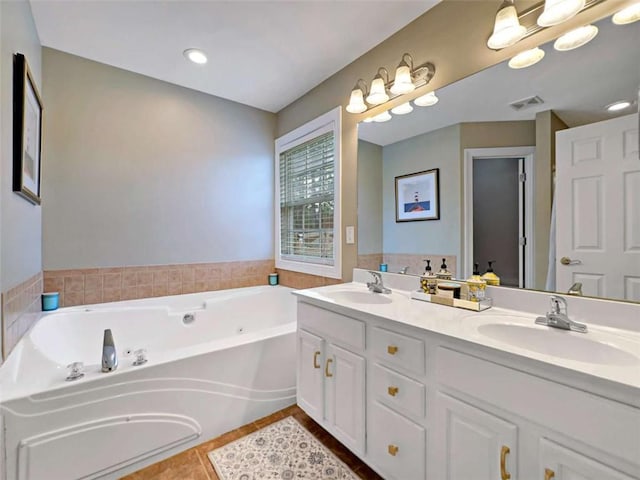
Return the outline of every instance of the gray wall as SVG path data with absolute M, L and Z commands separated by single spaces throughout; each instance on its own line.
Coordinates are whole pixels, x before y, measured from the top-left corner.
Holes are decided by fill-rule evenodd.
M 358 140 L 358 161 L 357 165 L 358 187 L 358 233 L 357 237 L 358 255 L 383 253 L 382 228 L 382 218 L 383 212 L 382 189 L 383 150 L 381 146 L 366 141 Z
M 384 253 L 403 253 L 414 254 L 433 253 L 459 255 L 460 247 L 461 190 L 460 177 L 461 173 L 460 150 L 460 125 L 454 125 L 383 147 L 383 239 Z M 426 170 L 439 167 L 440 210 L 440 220 L 395 223 L 395 177 Z
M 12 116 L 13 94 L 13 55 L 18 52 L 25 55 L 39 90 L 42 94 L 41 71 L 41 47 L 33 20 L 29 3 L 25 0 L 7 1 L 0 2 L 1 18 L 0 95 L 1 125 L 0 200 L 1 204 L 0 229 L 1 262 L 0 275 L 1 289 L 5 292 L 40 272 L 42 268 L 41 242 L 42 238 L 42 222 L 41 207 L 33 205 L 12 191 L 13 153 L 13 120 Z M 46 98 L 44 117 L 46 123 Z M 43 164 L 47 160 L 43 152 Z
M 267 259 L 273 257 L 274 141 L 275 115 L 270 113 L 50 49 L 43 49 L 44 93 L 47 99 L 48 125 L 45 153 L 47 159 L 43 173 L 44 216 L 43 229 L 44 269 L 52 269 Z

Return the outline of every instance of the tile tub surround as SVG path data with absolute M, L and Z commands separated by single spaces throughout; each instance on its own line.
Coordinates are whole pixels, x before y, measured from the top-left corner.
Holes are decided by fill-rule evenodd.
M 33 324 L 38 318 L 38 314 L 41 310 L 41 295 L 43 292 L 43 273 L 41 272 L 3 293 L 2 294 L 2 359 L 5 359 L 19 340 Z
M 276 270 L 279 274 L 279 284 L 285 286 L 292 288 L 299 289 L 313 288 L 322 286 L 333 285 L 343 283 L 341 279 L 337 279 L 290 271 L 281 269 Z
M 274 260 L 247 261 L 149 266 L 130 266 L 110 268 L 96 268 L 44 271 L 44 292 L 60 292 L 60 306 L 64 307 L 172 295 L 263 285 L 268 284 L 268 274 L 274 272 Z

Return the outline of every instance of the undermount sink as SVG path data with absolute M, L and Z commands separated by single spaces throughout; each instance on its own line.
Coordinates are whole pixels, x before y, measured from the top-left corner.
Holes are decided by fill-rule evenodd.
M 578 333 L 547 327 L 531 326 L 509 323 L 487 323 L 476 326 L 477 332 L 482 336 L 524 349 L 546 355 L 582 362 L 607 365 L 629 365 L 640 364 L 640 358 L 635 355 L 595 337 L 602 335 L 591 333 Z
M 341 290 L 336 290 L 338 291 L 326 292 L 324 295 L 334 300 L 342 302 L 347 302 L 361 304 L 387 304 L 392 303 L 392 299 L 385 294 L 375 293 L 367 291 Z

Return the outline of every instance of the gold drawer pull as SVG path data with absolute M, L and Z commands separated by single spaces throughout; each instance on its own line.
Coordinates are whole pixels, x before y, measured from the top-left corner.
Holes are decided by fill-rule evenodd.
M 319 356 L 321 352 L 319 351 L 315 351 L 314 354 L 313 361 L 313 365 L 315 369 L 319 369 L 320 367 L 320 366 L 317 361 L 318 357 Z
M 500 459 L 501 480 L 509 480 L 511 477 L 510 473 L 507 472 L 506 467 L 506 456 L 510 453 L 510 449 L 506 446 L 502 446 L 501 450 Z
M 555 478 L 555 473 L 553 470 L 546 468 L 545 469 L 545 474 L 544 479 L 546 480 L 550 480 L 553 478 Z
M 397 353 L 398 349 L 398 347 L 393 345 L 389 345 L 387 348 L 388 354 L 393 355 L 394 355 Z
M 397 392 L 398 394 L 399 389 L 398 387 L 390 386 L 388 388 L 388 394 L 391 396 L 396 396 Z
M 325 373 L 326 377 L 333 377 L 333 374 L 329 372 L 329 366 L 333 361 L 333 359 L 329 358 L 326 362 Z
M 388 453 L 392 456 L 396 456 L 397 452 L 398 454 L 399 447 L 395 445 L 391 444 L 389 445 L 388 446 Z

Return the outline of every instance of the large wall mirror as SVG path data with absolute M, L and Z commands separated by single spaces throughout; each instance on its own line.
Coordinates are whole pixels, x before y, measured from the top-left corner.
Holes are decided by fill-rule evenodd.
M 392 116 L 391 121 L 358 124 L 358 267 L 377 270 L 379 263 L 387 263 L 390 272 L 409 267 L 407 273 L 420 275 L 428 258 L 437 272 L 443 259 L 457 278 L 470 276 L 474 261 L 479 263 L 482 274 L 491 259 L 503 285 L 636 301 L 640 301 L 640 158 L 638 143 L 638 107 L 640 84 L 640 22 L 618 27 L 608 17 L 596 23 L 600 33 L 589 43 L 573 51 L 555 51 L 552 43 L 540 46 L 546 56 L 538 63 L 525 69 L 512 69 L 504 62 L 436 91 L 439 102 L 429 107 L 414 106 L 411 113 Z M 438 169 L 439 220 L 395 221 L 399 202 L 411 203 L 411 196 L 431 195 L 416 184 L 415 192 L 396 192 L 396 177 Z M 606 107 L 622 99 L 632 104 L 613 113 Z

